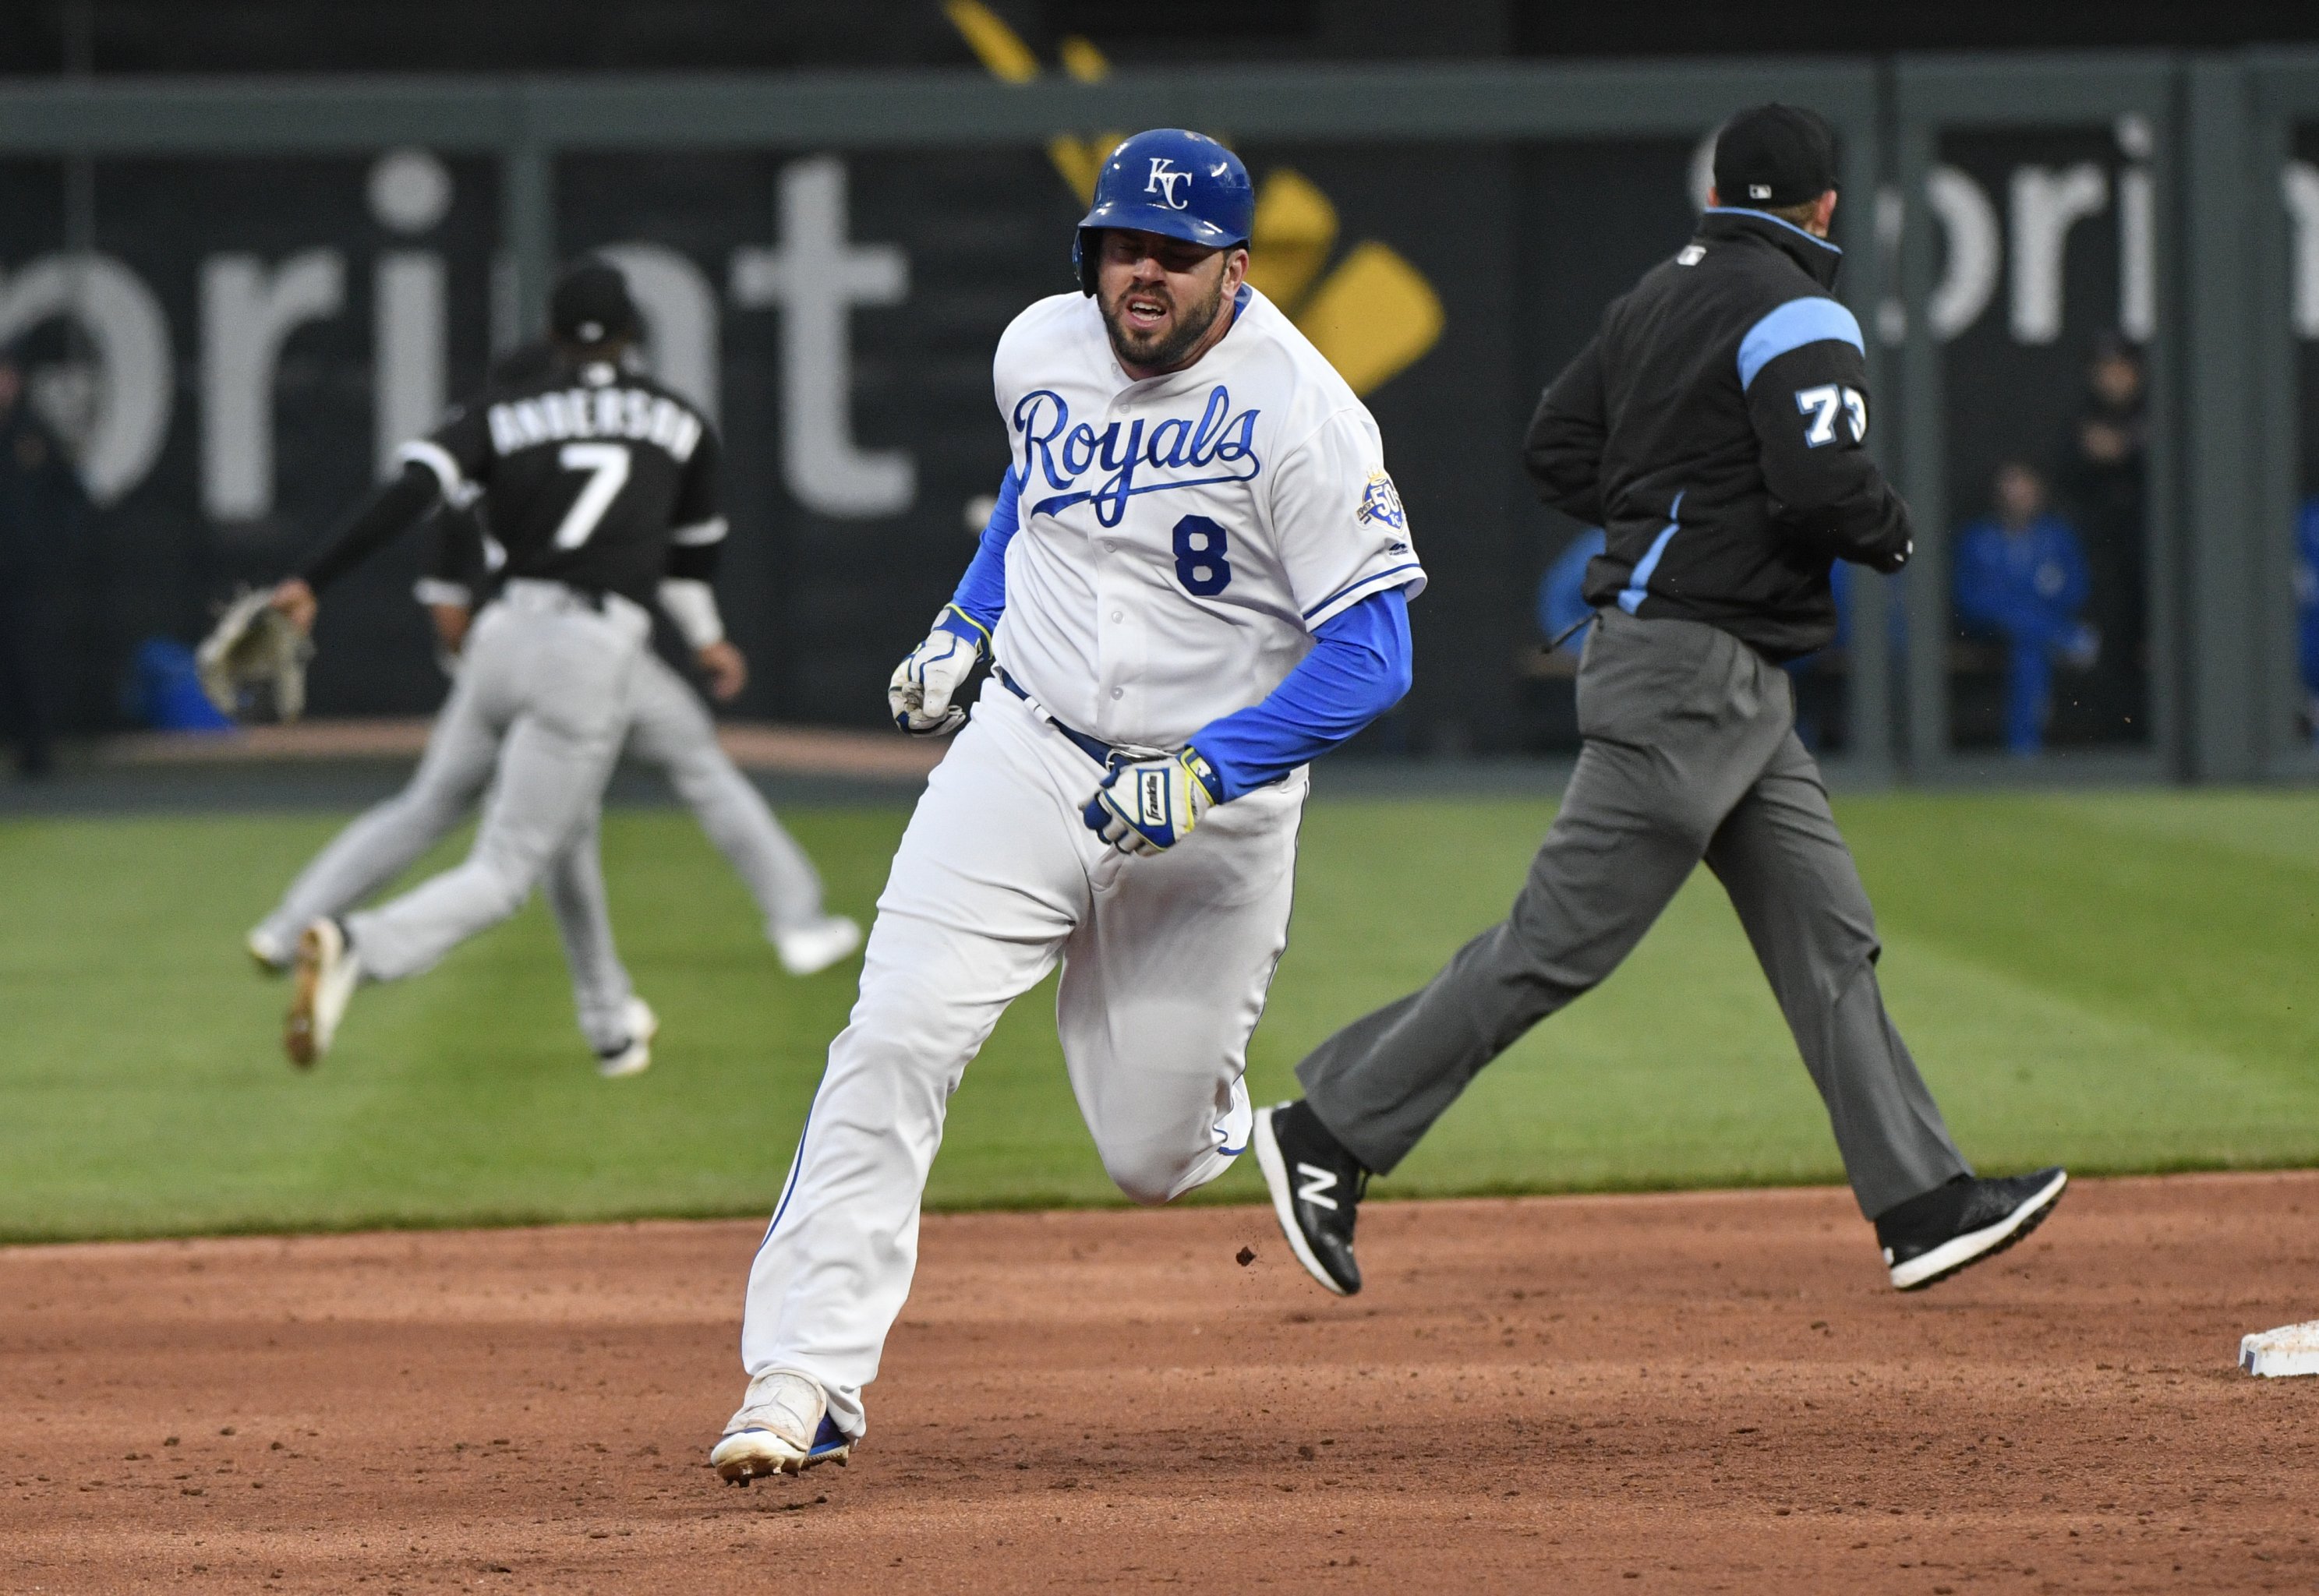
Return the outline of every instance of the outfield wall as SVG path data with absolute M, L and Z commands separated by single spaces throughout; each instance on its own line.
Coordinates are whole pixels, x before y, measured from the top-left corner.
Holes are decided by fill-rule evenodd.
M 1569 740 L 1567 670 L 1538 655 L 1537 582 L 1577 528 L 1529 500 L 1513 447 L 1538 389 L 1586 337 L 1603 302 L 1683 238 L 1702 185 L 1701 141 L 1729 109 L 1772 96 L 1818 104 L 1845 131 L 1845 294 L 1868 331 L 1877 393 L 1872 437 L 1919 510 L 1919 558 L 1905 584 L 1858 579 L 1847 638 L 1800 682 L 1817 735 L 1860 774 L 1967 780 L 1991 764 L 2002 715 L 2003 651 L 1958 630 L 1949 588 L 1950 531 L 1983 511 L 2000 461 L 2039 465 L 2086 546 L 2104 647 L 2091 669 L 2060 674 L 2048 759 L 2131 777 L 2294 775 L 2313 769 L 2296 656 L 2295 521 L 2314 454 L 2300 397 L 2319 367 L 2319 64 L 2296 57 L 2152 55 L 1566 68 L 1499 65 L 1121 72 L 1082 83 L 1033 60 L 1028 82 L 949 71 L 695 79 L 290 80 L 0 87 L 0 338 L 18 341 L 39 407 L 73 443 L 97 505 L 90 525 L 48 552 L 73 722 L 115 724 L 118 674 L 140 638 L 194 636 L 216 596 L 280 571 L 365 489 L 387 451 L 532 327 L 555 260 L 586 248 L 614 252 L 644 292 L 655 369 L 717 412 L 729 437 L 735 537 L 723 590 L 735 635 L 760 664 L 744 714 L 834 726 L 876 724 L 885 675 L 947 591 L 1007 454 L 988 386 L 988 350 L 1024 302 L 1069 288 L 1068 235 L 1105 130 L 1182 122 L 1231 137 L 1261 185 L 1256 271 L 1376 410 L 1434 584 L 1418 609 L 1419 688 L 1367 740 L 1377 753 L 1545 752 Z M 412 714 L 441 692 L 409 587 L 420 549 L 380 559 L 332 605 L 314 695 L 324 714 Z M 2132 482 L 2087 477 L 2077 442 L 2089 352 L 2116 334 L 2148 375 L 2147 438 Z

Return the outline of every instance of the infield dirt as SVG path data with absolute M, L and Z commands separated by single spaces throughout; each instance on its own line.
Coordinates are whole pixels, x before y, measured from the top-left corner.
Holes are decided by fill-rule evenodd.
M 871 1396 L 872 1433 L 853 1465 L 741 1491 L 719 1485 L 704 1456 L 742 1388 L 735 1350 L 741 1281 L 762 1227 L 733 1222 L 48 1247 L 0 1250 L 0 1587 L 11 1591 L 967 1591 L 1178 1584 L 1223 1590 L 2242 1591 L 2319 1585 L 2319 1380 L 2255 1382 L 2233 1367 L 2240 1333 L 2319 1314 L 2319 1174 L 2082 1183 L 2035 1239 L 1993 1263 L 1917 1297 L 1890 1292 L 1848 1196 L 1830 1190 L 1375 1205 L 1362 1216 L 1366 1294 L 1328 1299 L 1294 1267 L 1265 1210 L 930 1217 L 917 1286 Z

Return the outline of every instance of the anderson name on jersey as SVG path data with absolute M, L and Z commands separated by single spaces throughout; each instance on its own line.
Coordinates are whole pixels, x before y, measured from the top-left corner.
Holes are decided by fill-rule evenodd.
M 618 593 L 649 606 L 663 576 L 706 578 L 712 573 L 708 555 L 726 536 L 726 523 L 717 511 L 717 434 L 690 405 L 649 379 L 600 361 L 576 366 L 560 361 L 524 381 L 493 387 L 472 403 L 456 409 L 434 434 L 402 446 L 397 458 L 433 472 L 447 500 L 456 506 L 489 494 L 491 538 L 485 551 L 494 575 L 553 579 L 584 591 Z
M 1113 744 L 1173 748 L 1213 720 L 1262 699 L 1306 655 L 1317 627 L 1369 595 L 1401 587 L 1413 599 L 1425 582 L 1373 419 L 1336 371 L 1266 297 L 1243 286 L 1227 335 L 1189 368 L 1136 382 L 1117 366 L 1096 301 L 1074 291 L 1034 302 L 1003 334 L 993 365 L 996 399 L 1009 428 L 1022 523 L 1006 549 L 1006 605 L 992 643 L 997 663 L 1060 720 Z

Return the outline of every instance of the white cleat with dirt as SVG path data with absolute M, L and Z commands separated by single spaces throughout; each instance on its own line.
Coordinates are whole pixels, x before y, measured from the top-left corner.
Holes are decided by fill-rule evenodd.
M 295 956 L 293 1000 L 284 1021 L 284 1045 L 291 1062 L 307 1069 L 329 1051 L 360 976 L 360 962 L 338 922 L 327 918 L 315 921 L 302 933 Z
M 754 1478 L 797 1473 L 825 1461 L 845 1464 L 855 1443 L 829 1419 L 823 1388 L 810 1377 L 791 1370 L 771 1370 L 751 1380 L 744 1400 L 710 1455 L 711 1463 L 726 1483 L 745 1486 Z
M 618 1078 L 639 1074 L 649 1069 L 652 1061 L 651 1045 L 659 1027 L 656 1014 L 644 1000 L 632 995 L 623 1014 L 627 1036 L 623 1042 L 599 1051 L 598 1074 L 604 1078 Z
M 774 941 L 779 960 L 789 974 L 800 977 L 819 973 L 853 953 L 862 944 L 862 935 L 859 924 L 846 916 L 830 915 L 800 928 L 775 933 Z

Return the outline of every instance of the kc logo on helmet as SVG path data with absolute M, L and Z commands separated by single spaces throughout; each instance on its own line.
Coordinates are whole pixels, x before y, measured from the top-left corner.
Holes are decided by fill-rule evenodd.
M 1155 157 L 1150 158 L 1150 170 L 1145 193 L 1160 194 L 1163 204 L 1172 209 L 1181 210 L 1187 208 L 1187 200 L 1178 198 L 1178 185 L 1188 183 L 1193 174 L 1173 168 L 1171 158 Z

